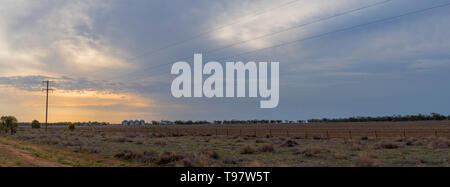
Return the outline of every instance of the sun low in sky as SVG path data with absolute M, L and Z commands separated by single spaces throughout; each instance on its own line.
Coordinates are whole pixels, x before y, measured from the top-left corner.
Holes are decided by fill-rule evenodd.
M 450 45 L 450 8 L 444 6 L 423 11 L 417 11 L 450 3 L 450 0 L 337 0 L 333 1 L 325 0 L 226 0 L 158 1 L 136 0 L 131 1 L 109 0 L 92 1 L 88 0 L 67 1 L 45 0 L 2 0 L 0 4 L 0 115 L 15 115 L 20 121 L 45 120 L 45 94 L 41 90 L 43 80 L 53 80 L 51 87 L 56 90 L 50 94 L 49 121 L 104 121 L 116 123 L 125 119 L 166 120 L 282 119 L 295 120 L 314 118 L 427 113 L 434 112 L 446 114 L 450 111 L 449 93 Z M 195 98 L 185 99 L 174 98 L 170 93 L 170 86 L 174 76 L 170 74 L 170 65 L 180 60 L 191 62 L 194 53 L 203 53 L 205 62 L 219 59 L 245 62 L 280 61 L 280 100 L 277 108 L 263 109 L 258 107 L 258 99 Z

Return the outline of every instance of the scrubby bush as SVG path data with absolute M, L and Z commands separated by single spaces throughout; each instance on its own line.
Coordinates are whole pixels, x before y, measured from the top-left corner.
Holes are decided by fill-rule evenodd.
M 75 124 L 69 122 L 68 124 L 68 128 L 70 131 L 74 131 L 75 129 Z
M 361 151 L 362 147 L 361 145 L 357 144 L 353 144 L 350 148 L 350 150 L 355 151 Z
M 6 133 L 10 132 L 11 134 L 12 135 L 16 133 L 17 132 L 18 124 L 18 120 L 13 116 L 2 116 L 0 120 L 0 131 L 4 131 L 2 132 Z
M 356 160 L 356 165 L 354 166 L 361 167 L 375 167 L 377 166 L 375 160 L 374 161 L 373 156 L 367 153 L 363 153 L 361 154 L 360 154 L 358 158 Z
M 118 153 L 113 157 L 129 161 L 135 161 L 143 163 L 152 163 L 156 161 L 157 152 L 150 150 L 151 151 L 146 151 L 142 153 L 139 153 L 127 150 L 125 150 L 123 151 Z
M 336 152 L 338 153 L 334 153 L 333 156 L 335 159 L 346 159 L 347 158 L 346 154 L 341 152 Z
M 399 145 L 393 142 L 382 142 L 378 147 L 378 148 L 389 149 L 396 149 L 400 146 Z
M 441 138 L 436 139 L 430 142 L 429 147 L 433 149 L 445 149 L 450 148 L 450 140 L 449 140 L 446 138 L 441 137 Z
M 323 152 L 323 149 L 321 147 L 315 146 L 308 146 L 299 153 L 307 157 L 315 157 L 319 154 Z
M 175 162 L 184 158 L 183 156 L 179 155 L 174 152 L 165 152 L 161 154 L 160 154 L 156 162 L 159 165 L 164 165 L 173 162 Z
M 202 151 L 201 150 L 200 155 L 204 155 L 212 159 L 215 159 L 216 160 L 220 158 L 220 156 L 216 151 L 212 151 L 204 150 L 206 151 Z
M 33 120 L 31 124 L 31 127 L 34 129 L 39 129 L 40 128 L 40 124 L 39 121 L 35 120 Z
M 293 140 L 288 140 L 283 144 L 280 146 L 285 147 L 293 147 L 299 144 L 295 141 Z
M 263 146 L 259 148 L 259 151 L 262 152 L 274 152 L 275 150 L 274 146 L 271 144 L 264 144 Z
M 241 148 L 241 152 L 239 153 L 244 154 L 252 154 L 256 152 L 255 149 L 251 146 L 249 145 L 247 145 Z

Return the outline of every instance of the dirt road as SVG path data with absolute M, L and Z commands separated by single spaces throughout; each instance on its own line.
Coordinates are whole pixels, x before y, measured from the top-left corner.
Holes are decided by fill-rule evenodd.
M 40 158 L 34 155 L 30 152 L 25 150 L 18 149 L 12 146 L 8 145 L 0 144 L 0 153 L 3 152 L 14 157 L 22 162 L 27 164 L 22 165 L 24 166 L 41 167 L 67 167 L 67 166 L 51 161 L 46 160 L 42 158 Z M 14 166 L 7 163 L 0 163 L 0 167 Z

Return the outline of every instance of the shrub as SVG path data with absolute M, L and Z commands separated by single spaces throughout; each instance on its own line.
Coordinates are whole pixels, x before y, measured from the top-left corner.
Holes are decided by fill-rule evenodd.
M 208 162 L 207 155 L 203 154 L 186 154 L 182 160 L 177 162 L 175 166 L 177 167 L 181 166 L 186 167 L 205 167 L 210 165 Z
M 333 155 L 335 159 L 345 159 L 348 157 L 343 153 L 338 153 L 340 152 L 336 153 Z
M 299 144 L 295 141 L 293 140 L 288 140 L 283 144 L 280 146 L 285 147 L 293 147 Z
M 254 148 L 252 146 L 248 145 L 247 145 L 243 147 L 242 148 L 240 153 L 243 154 L 252 154 L 256 152 Z
M 141 155 L 137 153 L 127 150 L 125 150 L 121 152 L 116 154 L 114 157 L 125 160 L 132 161 L 130 160 L 135 160 L 141 157 Z
M 199 154 L 204 155 L 206 155 L 208 157 L 216 160 L 220 158 L 220 155 L 215 151 L 203 151 Z
M 31 127 L 34 129 L 39 129 L 40 128 L 40 124 L 39 121 L 35 120 L 33 120 L 31 124 Z
M 75 129 L 75 124 L 69 122 L 68 124 L 68 128 L 70 131 L 74 131 Z
M 165 152 L 162 154 L 160 154 L 156 162 L 159 165 L 163 165 L 173 162 L 183 159 L 183 157 L 173 152 Z
M 156 161 L 156 158 L 157 152 L 151 150 L 143 152 L 143 155 L 142 153 L 140 159 L 139 157 L 139 162 L 146 163 L 151 163 Z
M 360 154 L 356 161 L 356 166 L 359 167 L 376 167 L 376 164 L 374 160 L 372 155 L 365 153 L 361 154 Z
M 156 161 L 156 155 L 157 153 L 153 151 L 146 151 L 142 153 L 137 153 L 132 151 L 126 150 L 116 154 L 114 157 L 125 160 L 130 161 L 137 161 L 143 163 L 152 163 Z
M 398 144 L 391 142 L 382 142 L 379 146 L 380 148 L 389 149 L 397 149 L 399 147 Z
M 437 149 L 443 149 L 450 148 L 450 141 L 447 139 L 442 137 L 437 139 L 433 141 L 431 141 L 431 143 L 429 145 L 430 148 Z
M 370 139 L 366 136 L 364 136 L 360 139 L 363 140 L 367 140 Z
M 18 120 L 13 116 L 2 116 L 0 120 L 0 131 L 2 131 L 6 133 L 10 132 L 11 134 L 12 135 L 16 133 L 17 132 L 18 124 Z
M 274 152 L 275 150 L 272 144 L 264 144 L 263 146 L 259 148 L 259 151 L 262 152 Z
M 313 138 L 313 140 L 321 140 L 326 139 L 324 138 L 320 135 L 314 135 Z
M 300 152 L 301 154 L 307 157 L 314 157 L 321 153 L 323 152 L 321 151 L 323 151 L 321 147 L 315 146 L 309 146 L 304 149 L 304 150 Z
M 266 141 L 262 139 L 259 139 L 255 140 L 255 143 L 265 143 Z
M 361 151 L 362 148 L 361 145 L 357 144 L 353 144 L 350 149 L 353 151 Z
M 406 141 L 406 145 L 408 146 L 412 146 L 415 145 L 418 140 L 415 138 L 408 138 Z

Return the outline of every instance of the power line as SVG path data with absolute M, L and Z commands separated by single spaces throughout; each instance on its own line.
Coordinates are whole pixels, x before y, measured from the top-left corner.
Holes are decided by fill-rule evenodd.
M 265 50 L 270 49 L 276 48 L 301 42 L 326 36 L 338 33 L 355 29 L 362 27 L 376 24 L 380 23 L 385 22 L 403 17 L 409 16 L 411 15 L 429 11 L 440 8 L 442 8 L 450 6 L 450 3 L 446 3 L 439 5 L 435 6 L 417 10 L 408 12 L 398 15 L 386 18 L 384 18 L 369 22 L 353 26 L 324 33 L 316 35 L 287 42 L 283 43 L 282 43 L 268 47 L 258 49 L 245 52 L 230 56 L 223 57 L 216 60 L 217 61 L 219 61 L 225 59 L 233 58 Z
M 230 58 L 233 58 L 260 51 L 284 46 L 308 40 L 318 38 L 329 35 L 346 31 L 351 30 L 362 27 L 379 23 L 384 22 L 403 17 L 411 15 L 428 11 L 439 8 L 450 6 L 450 3 L 445 3 L 447 4 L 444 4 L 427 8 L 409 12 L 399 15 L 381 19 L 366 23 L 353 26 L 341 29 L 336 30 L 329 32 L 300 39 L 283 43 L 276 45 L 259 49 L 249 51 L 242 53 L 236 55 L 219 58 L 217 61 Z
M 318 19 L 310 22 L 304 23 L 291 27 L 274 32 L 265 34 L 251 39 L 245 40 L 225 46 L 217 48 L 205 52 L 202 54 L 208 54 L 219 51 L 246 43 L 264 38 L 272 36 L 289 31 L 311 25 L 325 21 L 342 16 L 359 11 L 378 6 L 395 0 L 385 0 L 383 1 L 368 5 L 358 8 L 347 11 L 342 12 L 334 15 Z M 148 67 L 142 70 L 139 70 L 139 72 L 144 71 L 151 69 L 157 69 L 171 64 L 164 63 L 164 64 L 155 65 L 155 66 Z M 188 60 L 193 58 L 191 54 L 190 56 L 185 57 L 177 60 L 174 62 Z M 137 72 L 133 72 L 131 73 L 135 73 Z
M 249 17 L 250 18 L 258 16 L 274 10 L 282 8 L 288 6 L 297 2 L 301 0 L 294 0 L 289 2 L 288 2 L 276 7 L 264 10 L 265 11 L 258 12 L 254 14 L 250 14 L 241 18 L 238 19 L 238 21 L 233 22 L 219 26 L 201 33 L 190 38 L 189 38 L 172 43 L 156 49 L 147 53 L 143 53 L 132 58 L 128 59 L 129 60 L 135 60 L 143 56 L 155 54 L 156 53 L 175 46 L 180 45 L 185 43 L 196 39 L 209 34 L 215 31 L 217 31 L 225 28 L 230 26 L 242 23 L 246 21 L 247 20 L 243 19 Z
M 386 0 L 384 1 L 383 1 L 368 5 L 358 8 L 343 12 L 327 17 L 322 18 L 311 22 L 305 23 L 288 28 L 278 31 L 270 33 L 250 39 L 241 41 L 241 42 L 236 43 L 232 44 L 219 48 L 213 49 L 209 51 L 205 53 L 210 53 L 220 51 L 224 49 L 225 49 L 236 46 L 253 41 L 272 36 L 289 31 L 296 29 L 305 27 L 314 24 L 329 20 L 335 18 L 352 13 L 377 6 L 390 2 L 395 0 Z

